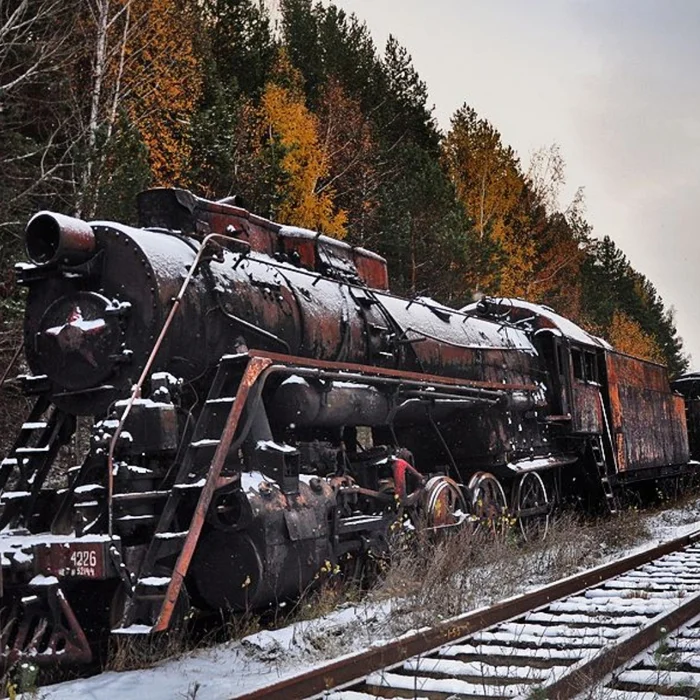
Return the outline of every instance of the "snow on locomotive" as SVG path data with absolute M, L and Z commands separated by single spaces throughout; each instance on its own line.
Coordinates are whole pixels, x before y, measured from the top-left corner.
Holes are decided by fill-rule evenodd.
M 299 594 L 327 563 L 350 572 L 384 549 L 391 525 L 406 518 L 419 528 L 447 528 L 498 517 L 507 509 L 527 537 L 544 535 L 553 503 L 569 497 L 598 499 L 614 509 L 620 484 L 682 473 L 689 459 L 683 399 L 670 390 L 664 367 L 620 354 L 548 308 L 513 299 L 483 300 L 458 311 L 426 299 L 403 299 L 389 293 L 385 260 L 377 255 L 307 230 L 282 226 L 253 215 L 230 200 L 208 202 L 180 189 L 143 192 L 139 199 L 140 229 L 112 222 L 87 222 L 44 211 L 31 218 L 25 233 L 29 263 L 18 265 L 18 281 L 28 287 L 24 344 L 30 374 L 21 381 L 36 403 L 0 470 L 0 550 L 2 554 L 2 660 L 6 664 L 28 655 L 40 662 L 80 662 L 91 658 L 90 634 L 101 627 L 119 633 L 167 631 L 191 602 L 209 609 L 262 607 Z M 58 457 L 82 416 L 94 419 L 89 448 L 81 463 L 65 472 Z

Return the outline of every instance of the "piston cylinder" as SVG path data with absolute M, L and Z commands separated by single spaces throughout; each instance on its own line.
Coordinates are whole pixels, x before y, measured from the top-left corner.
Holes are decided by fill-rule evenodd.
M 276 391 L 271 410 L 271 420 L 279 425 L 328 427 L 374 425 L 385 423 L 390 409 L 390 403 L 385 395 L 376 388 L 368 385 L 342 382 L 316 382 L 310 383 L 300 377 L 292 376 L 283 382 Z

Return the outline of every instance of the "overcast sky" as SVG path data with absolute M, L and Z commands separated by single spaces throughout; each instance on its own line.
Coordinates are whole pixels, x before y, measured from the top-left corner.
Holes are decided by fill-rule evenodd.
M 567 163 L 568 194 L 584 185 L 588 218 L 597 236 L 611 235 L 637 269 L 652 281 L 667 305 L 676 308 L 678 330 L 693 358 L 693 366 L 700 370 L 700 242 L 700 0 L 388 0 L 335 0 L 335 4 L 365 20 L 378 46 L 382 48 L 390 32 L 409 50 L 420 76 L 427 84 L 434 113 L 444 131 L 449 128 L 450 115 L 466 101 L 499 130 L 505 143 L 514 146 L 526 168 L 533 150 L 557 142 Z

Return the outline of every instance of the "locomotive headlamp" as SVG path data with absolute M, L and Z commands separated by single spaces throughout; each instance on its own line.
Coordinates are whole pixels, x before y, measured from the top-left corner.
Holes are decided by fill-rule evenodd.
M 28 256 L 34 264 L 43 266 L 60 262 L 68 264 L 76 264 L 87 260 L 95 251 L 95 239 L 92 229 L 89 224 L 79 219 L 52 212 L 44 211 L 36 214 L 29 222 L 25 231 L 25 245 Z

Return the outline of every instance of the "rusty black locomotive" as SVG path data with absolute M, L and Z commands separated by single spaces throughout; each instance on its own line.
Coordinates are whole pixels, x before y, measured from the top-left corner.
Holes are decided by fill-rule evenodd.
M 140 228 L 100 221 L 89 223 L 45 211 L 33 217 L 25 230 L 29 263 L 18 265 L 18 280 L 28 288 L 24 344 L 29 373 L 21 382 L 36 403 L 0 468 L 0 550 L 2 554 L 2 658 L 5 664 L 28 654 L 40 662 L 88 660 L 92 654 L 86 631 L 100 625 L 116 634 L 166 631 L 191 603 L 210 609 L 263 607 L 300 593 L 328 563 L 349 572 L 383 551 L 391 525 L 404 521 L 432 530 L 497 517 L 507 508 L 527 537 L 545 534 L 553 504 L 569 496 L 597 498 L 614 510 L 620 484 L 682 473 L 690 462 L 684 400 L 670 389 L 665 368 L 621 354 L 550 309 L 513 299 L 483 300 L 457 311 L 425 298 L 403 299 L 389 293 L 386 263 L 380 256 L 306 230 L 282 226 L 249 213 L 233 200 L 209 202 L 182 190 L 158 189 L 139 196 Z M 89 448 L 75 467 L 59 466 L 61 451 L 84 421 L 91 420 Z

